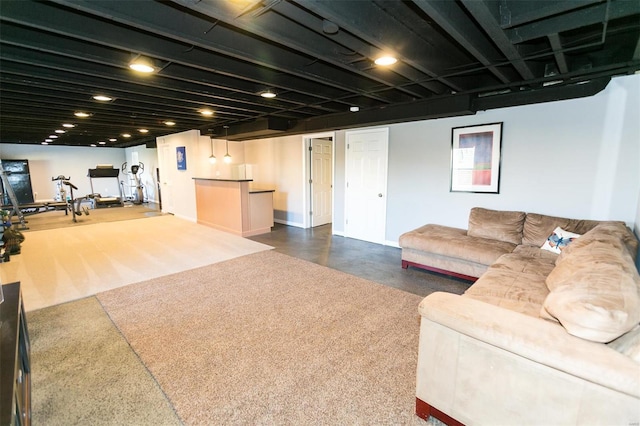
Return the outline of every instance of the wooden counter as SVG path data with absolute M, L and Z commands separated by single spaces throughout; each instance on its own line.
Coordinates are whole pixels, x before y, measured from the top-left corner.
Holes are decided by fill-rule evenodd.
M 252 180 L 234 180 L 226 179 L 194 178 L 196 191 L 197 222 L 221 230 L 245 237 L 270 232 L 274 224 L 273 219 L 273 189 L 253 189 L 249 187 Z

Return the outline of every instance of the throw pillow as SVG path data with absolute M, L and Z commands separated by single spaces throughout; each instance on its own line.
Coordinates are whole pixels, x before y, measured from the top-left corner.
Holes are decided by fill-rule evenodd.
M 580 234 L 573 233 L 565 230 L 557 226 L 551 235 L 550 235 L 542 246 L 541 249 L 553 252 L 554 253 L 560 254 L 563 249 L 574 240 L 580 236 Z

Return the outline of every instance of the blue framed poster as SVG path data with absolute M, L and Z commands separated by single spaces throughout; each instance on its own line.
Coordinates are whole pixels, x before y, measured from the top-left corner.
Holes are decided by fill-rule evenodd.
M 186 160 L 186 148 L 183 146 L 179 147 L 176 147 L 176 151 L 177 167 L 178 170 L 185 170 L 187 169 Z

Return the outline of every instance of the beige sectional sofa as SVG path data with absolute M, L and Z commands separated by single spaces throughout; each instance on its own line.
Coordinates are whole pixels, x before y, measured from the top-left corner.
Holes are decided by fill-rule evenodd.
M 624 223 L 569 219 L 524 212 L 508 212 L 474 208 L 470 214 L 468 231 L 429 224 L 401 236 L 403 266 L 420 266 L 478 280 L 462 295 L 439 292 L 427 296 L 420 305 L 421 322 L 416 389 L 416 412 L 421 417 L 435 416 L 448 424 L 573 424 L 640 424 L 640 278 L 635 264 L 638 248 L 638 240 Z M 564 240 L 557 235 L 571 236 Z

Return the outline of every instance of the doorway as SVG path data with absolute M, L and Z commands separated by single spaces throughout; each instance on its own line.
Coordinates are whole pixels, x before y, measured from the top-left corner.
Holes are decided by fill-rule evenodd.
M 172 177 L 170 174 L 175 160 L 175 156 L 169 143 L 162 140 L 158 142 L 158 152 L 161 157 L 159 163 L 161 166 L 162 175 L 161 173 L 162 180 L 158 184 L 159 188 L 161 188 L 163 198 L 162 213 L 174 213 L 172 186 Z
M 304 228 L 315 227 L 332 223 L 333 219 L 333 209 L 334 151 L 334 133 L 326 133 L 325 134 L 305 135 L 303 139 L 305 155 L 305 204 L 308 214 L 305 218 Z

